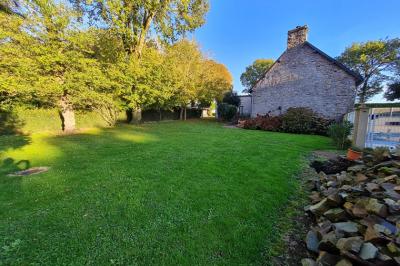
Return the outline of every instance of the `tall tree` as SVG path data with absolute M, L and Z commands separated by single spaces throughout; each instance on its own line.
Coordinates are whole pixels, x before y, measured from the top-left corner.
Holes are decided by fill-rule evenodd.
M 175 41 L 178 37 L 203 25 L 205 21 L 204 17 L 209 7 L 207 0 L 70 0 L 74 5 L 86 15 L 98 23 L 99 27 L 106 27 L 113 30 L 121 40 L 125 50 L 128 55 L 133 54 L 140 56 L 145 45 L 146 38 L 150 32 L 166 41 Z
M 399 100 L 400 98 L 400 81 L 396 81 L 398 82 L 394 82 L 390 84 L 389 84 L 384 96 L 389 101 Z
M 140 58 L 146 45 L 146 40 L 151 32 L 153 38 L 158 38 L 169 43 L 177 40 L 180 36 L 184 36 L 186 32 L 191 32 L 205 23 L 205 15 L 209 7 L 208 0 L 70 0 L 84 15 L 88 16 L 100 27 L 106 27 L 116 34 L 122 44 L 125 54 L 125 60 L 129 61 L 136 60 Z M 127 102 L 126 105 L 128 112 L 134 111 L 133 117 L 140 119 L 141 107 L 140 102 Z M 130 94 L 134 95 L 138 89 L 138 84 L 132 84 L 125 89 L 124 96 Z M 124 97 L 133 100 L 136 97 Z M 135 63 L 127 63 L 133 66 Z M 128 114 L 128 120 L 132 117 Z
M 35 72 L 34 63 L 27 49 L 22 49 L 31 43 L 31 39 L 29 35 L 19 30 L 24 24 L 25 21 L 19 16 L 15 16 L 4 12 L 0 12 L 0 95 L 0 111 L 10 111 L 15 105 L 24 103 L 30 98 L 32 85 L 34 82 L 34 75 L 31 74 Z
M 167 53 L 166 63 L 171 71 L 169 72 L 170 78 L 174 80 L 175 91 L 173 97 L 173 101 L 178 107 L 179 105 L 181 110 L 180 119 L 185 120 L 186 118 L 186 108 L 191 102 L 195 101 L 198 94 L 198 90 L 201 85 L 201 72 L 203 56 L 197 44 L 193 41 L 183 39 L 168 48 Z
M 337 59 L 354 71 L 360 73 L 363 78 L 363 82 L 359 86 L 357 95 L 360 103 L 363 103 L 376 94 L 382 91 L 384 83 L 391 80 L 393 77 L 393 72 L 400 59 L 400 39 L 390 39 L 386 40 L 370 41 L 363 43 L 354 43 L 343 52 Z
M 239 107 L 240 103 L 240 98 L 237 93 L 233 91 L 230 91 L 225 93 L 223 98 L 222 101 L 224 103 L 225 103 Z
M 25 19 L 11 20 L 9 15 L 5 20 L 5 34 L 9 34 L 0 44 L 0 56 L 8 59 L 0 64 L 0 91 L 7 101 L 16 98 L 32 106 L 57 107 L 59 111 L 63 130 L 68 133 L 75 129 L 75 119 L 74 110 L 78 108 L 92 109 L 101 112 L 108 111 L 103 107 L 113 103 L 113 94 L 108 91 L 112 88 L 106 75 L 105 67 L 95 56 L 95 37 L 92 31 L 82 31 L 77 27 L 74 12 L 66 6 L 53 0 L 36 0 L 28 2 L 24 9 Z M 3 36 L 3 29 L 0 33 Z
M 202 67 L 200 77 L 201 83 L 198 89 L 197 98 L 204 106 L 208 106 L 215 100 L 220 101 L 225 93 L 232 90 L 233 84 L 233 79 L 231 74 L 227 68 L 222 64 L 218 63 L 213 60 L 209 59 L 205 59 L 202 63 Z
M 271 59 L 256 59 L 250 66 L 246 67 L 246 69 L 244 73 L 242 73 L 240 79 L 242 84 L 245 88 L 244 92 L 246 92 L 250 90 L 272 65 L 275 62 Z

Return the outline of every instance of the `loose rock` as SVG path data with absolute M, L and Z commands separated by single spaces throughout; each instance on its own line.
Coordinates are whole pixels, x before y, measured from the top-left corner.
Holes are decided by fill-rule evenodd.
M 388 214 L 386 205 L 379 203 L 377 199 L 372 198 L 370 199 L 369 199 L 368 203 L 366 206 L 366 210 L 371 213 L 376 214 L 382 217 L 386 217 Z
M 331 265 L 335 265 L 341 259 L 340 256 L 331 254 L 327 252 L 323 251 L 321 251 L 317 259 L 317 265 L 322 265 L 326 266 Z
M 349 234 L 353 234 L 358 232 L 358 227 L 356 223 L 350 222 L 342 222 L 340 223 L 335 223 L 334 226 L 338 232 L 341 232 Z
M 315 266 L 317 265 L 315 261 L 314 260 L 309 258 L 304 258 L 306 259 L 302 259 L 301 262 L 302 266 Z
M 322 215 L 325 212 L 329 210 L 329 207 L 328 202 L 326 197 L 325 199 L 324 199 L 318 203 L 314 205 L 310 206 L 309 210 L 313 213 L 318 215 Z
M 319 252 L 318 247 L 319 241 L 317 233 L 313 230 L 310 230 L 307 234 L 306 239 L 306 243 L 307 249 L 313 252 L 317 253 Z
M 378 254 L 378 250 L 373 244 L 369 243 L 364 243 L 361 248 L 360 255 L 361 258 L 365 260 L 368 260 L 376 258 Z
M 336 245 L 339 250 L 344 251 L 350 251 L 357 254 L 360 250 L 363 243 L 362 237 L 351 237 L 347 238 L 342 238 L 338 240 L 337 245 Z
M 313 191 L 309 198 L 313 204 L 305 208 L 308 215 L 313 218 L 313 229 L 307 235 L 306 241 L 307 247 L 315 256 L 319 254 L 317 260 L 306 259 L 301 262 L 305 265 L 356 265 L 400 265 L 400 156 L 384 157 L 377 159 L 373 156 L 365 156 L 362 161 L 350 163 L 346 171 L 325 173 L 321 172 L 318 178 L 313 181 Z M 330 164 L 330 169 L 336 169 L 333 160 Z
M 330 221 L 335 222 L 342 221 L 346 219 L 346 213 L 343 209 L 339 208 L 334 208 L 336 209 L 331 209 L 325 212 L 323 215 L 329 219 Z
M 349 260 L 345 259 L 341 259 L 336 265 L 337 266 L 351 266 L 353 265 Z

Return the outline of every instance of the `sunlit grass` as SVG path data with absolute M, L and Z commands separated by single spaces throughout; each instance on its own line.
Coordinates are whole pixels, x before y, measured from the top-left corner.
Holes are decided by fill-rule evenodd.
M 329 140 L 323 137 L 294 135 L 224 128 L 219 124 L 211 122 L 171 122 L 136 126 L 123 126 L 113 129 L 101 129 L 86 131 L 76 135 L 34 134 L 28 138 L 16 137 L 0 137 L 1 160 L 0 183 L 0 247 L 0 260 L 3 264 L 78 265 L 108 265 L 112 264 L 129 265 L 221 265 L 266 263 L 265 254 L 280 242 L 280 236 L 276 231 L 276 223 L 282 215 L 289 197 L 297 194 L 298 181 L 293 177 L 300 169 L 304 162 L 302 158 L 312 150 L 329 148 Z M 7 173 L 24 166 L 15 164 L 21 161 L 29 161 L 29 166 L 50 166 L 48 173 L 23 177 L 7 177 Z

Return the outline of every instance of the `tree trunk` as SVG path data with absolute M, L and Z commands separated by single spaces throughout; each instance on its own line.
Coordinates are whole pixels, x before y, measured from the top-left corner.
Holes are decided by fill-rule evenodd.
M 365 103 L 366 99 L 365 100 L 366 96 L 366 92 L 367 92 L 369 76 L 366 76 L 363 82 L 363 85 L 361 86 L 359 100 L 360 103 Z
M 133 118 L 133 110 L 134 109 L 130 108 L 125 111 L 126 113 L 126 121 L 127 123 L 131 123 Z
M 159 110 L 159 121 L 162 121 L 162 111 L 160 107 Z
M 180 112 L 180 120 L 183 120 L 183 108 L 181 105 Z
M 365 101 L 365 92 L 366 88 L 365 84 L 360 88 L 359 99 L 359 103 L 364 103 Z
M 75 129 L 75 117 L 73 107 L 72 105 L 69 101 L 67 95 L 65 95 L 61 97 L 60 102 L 60 109 L 59 113 L 62 124 L 61 123 L 62 129 L 65 133 L 70 133 L 74 131 Z
M 184 119 L 186 122 L 187 116 L 187 109 L 185 106 L 184 111 Z
M 141 123 L 142 119 L 142 112 L 141 108 L 135 108 L 137 109 L 133 109 L 132 113 L 132 117 L 131 124 L 137 124 Z
M 140 58 L 142 54 L 142 51 L 145 45 L 146 37 L 151 25 L 153 19 L 155 15 L 156 14 L 152 12 L 148 14 L 146 12 L 142 23 L 142 29 L 140 33 L 137 45 L 134 51 L 137 57 Z

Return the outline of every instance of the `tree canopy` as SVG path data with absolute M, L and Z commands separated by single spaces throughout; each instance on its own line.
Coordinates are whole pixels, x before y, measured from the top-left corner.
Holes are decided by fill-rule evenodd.
M 390 84 L 389 84 L 384 96 L 389 101 L 399 100 L 400 98 L 400 81 L 396 81 L 398 82 L 394 82 Z
M 364 80 L 360 85 L 357 94 L 360 103 L 366 102 L 370 98 L 383 90 L 384 83 L 393 79 L 393 74 L 399 64 L 400 56 L 400 39 L 388 39 L 386 40 L 370 41 L 363 43 L 354 43 L 343 52 L 337 59 L 354 71 L 360 73 Z
M 209 8 L 208 0 L 69 0 L 77 9 L 81 11 L 82 16 L 85 16 L 96 22 L 95 25 L 109 29 L 121 40 L 126 53 L 129 55 L 133 54 L 140 56 L 145 45 L 146 39 L 150 32 L 164 41 L 171 42 L 175 42 L 180 36 L 184 36 L 186 32 L 189 32 L 203 25 L 205 21 L 205 15 Z
M 188 105 L 208 105 L 215 99 L 221 99 L 224 93 L 232 89 L 232 78 L 225 66 L 205 56 L 196 42 L 182 38 L 185 32 L 190 31 L 204 23 L 204 14 L 208 8 L 208 1 L 129 1 L 129 10 L 137 12 L 124 22 L 130 21 L 131 26 L 120 24 L 124 16 L 117 12 L 126 12 L 127 9 L 117 11 L 119 6 L 127 1 L 110 1 L 74 2 L 76 6 L 72 8 L 66 1 L 46 0 L 11 0 L 6 3 L 11 12 L 0 10 L 0 100 L 0 110 L 9 110 L 18 105 L 25 105 L 31 108 L 58 108 L 64 129 L 71 132 L 75 126 L 74 110 L 89 110 L 98 112 L 110 126 L 114 124 L 121 110 L 138 109 L 170 109 L 179 107 L 184 111 Z M 149 14 L 153 14 L 151 25 L 142 45 L 140 39 L 146 30 L 141 24 Z M 82 16 L 90 16 L 97 19 L 94 26 L 89 26 L 82 20 Z M 126 36 L 130 36 L 127 47 Z M 114 18 L 116 13 L 121 16 Z M 158 36 L 152 32 L 158 32 Z
M 131 73 L 137 71 L 143 73 L 139 68 L 142 68 L 142 58 L 144 51 L 150 44 L 159 48 L 168 44 L 173 44 L 188 32 L 191 32 L 205 23 L 205 15 L 209 8 L 208 0 L 99 0 L 68 0 L 80 14 L 81 19 L 90 21 L 92 26 L 106 30 L 115 37 L 116 46 L 121 47 L 124 54 L 121 64 L 130 69 Z M 125 84 L 122 94 L 124 102 L 123 106 L 127 111 L 127 119 L 136 122 L 141 119 L 141 112 L 149 95 L 143 92 L 143 84 L 139 84 L 140 78 L 130 76 L 124 80 L 130 82 L 130 84 Z M 143 70 L 147 67 L 143 65 Z M 121 72 L 127 74 L 125 70 Z
M 271 59 L 256 59 L 250 66 L 246 67 L 246 69 L 244 73 L 242 73 L 240 79 L 242 84 L 245 88 L 245 92 L 246 91 L 250 90 L 272 65 L 275 61 Z

